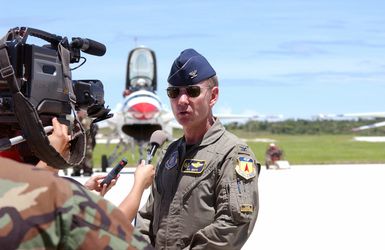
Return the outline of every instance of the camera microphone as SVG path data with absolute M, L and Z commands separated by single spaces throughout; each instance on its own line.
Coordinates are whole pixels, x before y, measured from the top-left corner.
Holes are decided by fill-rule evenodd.
M 128 162 L 126 158 L 123 158 L 108 174 L 100 184 L 100 185 L 102 188 L 104 184 L 107 184 L 107 187 L 113 179 L 116 178 L 116 177 L 122 169 L 127 163 Z
M 151 135 L 150 142 L 151 147 L 149 148 L 148 149 L 147 154 L 147 158 L 146 163 L 149 164 L 150 164 L 158 148 L 163 145 L 167 138 L 167 134 L 163 131 L 161 130 L 157 130 Z
M 77 48 L 81 50 L 86 53 L 97 56 L 102 56 L 105 54 L 106 50 L 106 48 L 104 44 L 100 43 L 90 39 L 77 37 L 73 37 L 75 38 L 72 38 L 71 46 L 74 48 Z

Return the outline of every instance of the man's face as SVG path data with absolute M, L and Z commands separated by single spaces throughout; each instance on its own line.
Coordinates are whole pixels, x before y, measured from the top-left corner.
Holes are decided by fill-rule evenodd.
M 174 92 L 175 99 L 170 97 L 170 101 L 173 113 L 178 122 L 184 127 L 198 126 L 203 125 L 207 122 L 207 118 L 211 115 L 211 110 L 216 101 L 218 97 L 218 87 L 209 87 L 209 81 L 205 80 L 197 84 L 189 86 L 183 87 L 178 87 L 170 86 L 172 90 L 168 92 Z M 195 95 L 199 92 L 198 96 Z

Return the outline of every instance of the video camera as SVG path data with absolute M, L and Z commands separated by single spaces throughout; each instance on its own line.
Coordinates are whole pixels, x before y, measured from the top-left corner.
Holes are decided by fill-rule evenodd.
M 51 161 L 35 151 L 42 151 L 33 144 L 40 144 L 48 141 L 44 131 L 44 126 L 50 125 L 52 117 L 58 117 L 59 121 L 66 123 L 75 135 L 80 135 L 77 139 L 85 142 L 84 131 L 78 119 L 75 111 L 82 109 L 86 110 L 89 117 L 93 118 L 94 123 L 111 117 L 110 109 L 104 107 L 104 93 L 102 81 L 96 80 L 72 80 L 70 63 L 79 63 L 80 59 L 85 59 L 78 68 L 86 62 L 85 58 L 81 56 L 81 51 L 96 56 L 103 56 L 106 51 L 105 45 L 87 38 L 73 37 L 71 42 L 66 38 L 40 30 L 26 27 L 17 27 L 10 30 L 0 41 L 0 138 L 11 135 L 15 131 L 22 130 L 32 151 L 42 160 Z M 71 151 L 82 151 L 81 157 L 77 156 L 68 162 L 69 166 L 78 165 L 84 157 L 85 146 L 81 145 L 76 148 L 71 146 Z M 38 38 L 49 43 L 42 46 L 26 43 L 30 36 Z M 63 166 L 54 166 L 59 168 Z

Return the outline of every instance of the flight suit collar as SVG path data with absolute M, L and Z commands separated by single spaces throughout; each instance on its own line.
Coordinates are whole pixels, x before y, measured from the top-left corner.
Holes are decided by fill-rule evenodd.
M 225 129 L 224 127 L 218 118 L 214 117 L 213 116 L 214 122 L 214 123 L 208 130 L 205 134 L 201 142 L 198 143 L 193 146 L 193 148 L 196 148 L 198 146 L 204 146 L 209 145 L 213 143 L 221 137 L 225 131 Z M 176 145 L 177 145 L 177 148 L 183 145 L 186 145 L 186 141 L 184 136 L 180 138 L 179 138 Z
M 204 147 L 208 145 L 212 144 L 216 141 L 222 136 L 225 131 L 225 129 L 221 122 L 220 122 L 218 118 L 214 117 L 214 123 L 205 134 L 201 142 L 191 146 L 187 153 L 186 146 L 186 144 L 185 137 L 180 138 L 176 143 L 176 147 L 178 152 L 178 166 L 182 163 L 186 155 L 187 154 L 192 151 L 196 150 L 197 148 Z
M 225 129 L 224 127 L 218 118 L 214 117 L 214 123 L 205 134 L 200 144 L 200 146 L 204 146 L 212 144 L 216 141 L 222 136 L 225 131 Z

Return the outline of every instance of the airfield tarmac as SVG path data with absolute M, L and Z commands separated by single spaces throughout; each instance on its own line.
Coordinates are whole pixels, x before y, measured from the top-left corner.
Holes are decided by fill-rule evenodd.
M 356 164 L 354 165 L 303 165 L 293 166 L 289 169 L 281 170 L 267 170 L 263 168 L 259 177 L 260 207 L 258 219 L 251 236 L 242 249 L 247 250 L 261 249 L 266 250 L 280 250 L 284 249 L 303 250 L 347 249 L 352 250 L 360 250 L 365 249 L 376 250 L 385 249 L 385 164 Z M 117 206 L 132 187 L 134 169 L 124 169 L 117 184 L 105 197 Z M 143 205 L 149 193 L 147 188 L 142 200 Z M 87 178 L 81 177 L 76 179 L 83 183 Z

